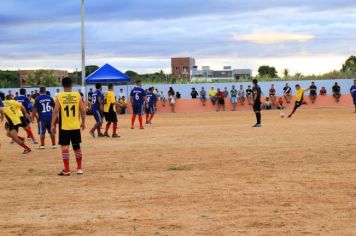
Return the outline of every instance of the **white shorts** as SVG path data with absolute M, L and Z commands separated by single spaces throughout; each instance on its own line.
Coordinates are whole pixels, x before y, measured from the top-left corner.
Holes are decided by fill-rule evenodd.
M 231 100 L 232 105 L 233 104 L 237 104 L 237 97 L 232 97 Z

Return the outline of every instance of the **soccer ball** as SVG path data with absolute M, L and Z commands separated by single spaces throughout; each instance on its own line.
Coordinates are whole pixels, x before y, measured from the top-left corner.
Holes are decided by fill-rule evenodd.
M 282 118 L 286 117 L 285 116 L 285 115 L 282 111 L 280 114 L 281 119 Z

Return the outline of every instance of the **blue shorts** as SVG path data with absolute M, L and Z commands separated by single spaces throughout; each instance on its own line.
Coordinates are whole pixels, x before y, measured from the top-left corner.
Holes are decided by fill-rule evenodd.
M 103 122 L 103 117 L 102 113 L 98 110 L 94 110 L 96 111 L 92 111 L 92 113 L 95 119 L 97 124 L 102 124 Z
M 38 134 L 41 135 L 42 135 L 46 134 L 46 131 L 48 131 L 48 133 L 52 134 L 52 132 L 51 128 L 52 128 L 51 124 L 51 120 L 50 119 L 46 119 L 44 120 L 39 120 L 38 125 Z
M 146 110 L 146 114 L 154 115 L 155 113 L 155 107 L 148 107 L 144 110 Z
M 142 106 L 133 106 L 133 114 L 136 115 L 140 115 L 138 116 L 142 115 Z
M 231 97 L 231 103 L 233 104 L 237 104 L 237 97 Z

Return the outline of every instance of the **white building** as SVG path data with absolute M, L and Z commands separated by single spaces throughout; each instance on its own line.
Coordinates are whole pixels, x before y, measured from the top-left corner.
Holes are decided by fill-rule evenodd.
M 192 69 L 191 74 L 191 80 L 207 81 L 218 80 L 233 80 L 248 79 L 252 78 L 252 70 L 250 69 L 234 69 L 233 70 L 231 66 L 226 66 L 221 70 L 213 70 L 208 66 L 203 66 L 199 71 L 198 66 L 194 66 Z

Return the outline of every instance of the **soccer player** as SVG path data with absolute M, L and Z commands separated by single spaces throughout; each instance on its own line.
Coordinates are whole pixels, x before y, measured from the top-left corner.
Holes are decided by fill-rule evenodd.
M 111 82 L 108 86 L 108 90 L 104 95 L 104 116 L 107 122 L 105 131 L 104 136 L 106 137 L 110 137 L 108 133 L 108 132 L 112 122 L 113 124 L 113 131 L 112 138 L 120 138 L 120 137 L 117 133 L 118 117 L 117 119 L 116 106 L 118 105 L 114 91 L 114 86 Z
M 66 77 L 62 79 L 62 84 L 65 92 L 58 93 L 52 118 L 52 130 L 54 134 L 56 130 L 54 126 L 59 116 L 59 145 L 61 145 L 62 152 L 62 156 L 64 167 L 62 171 L 57 175 L 62 176 L 70 176 L 69 157 L 69 146 L 71 143 L 75 154 L 77 165 L 77 175 L 83 175 L 82 164 L 82 154 L 80 145 L 81 141 L 81 130 L 85 130 L 85 117 L 86 119 L 85 105 L 82 100 L 81 95 L 77 92 L 72 92 L 72 81 L 70 77 Z
M 353 99 L 353 104 L 354 102 L 355 109 L 354 113 L 356 113 L 356 80 L 354 80 L 354 84 L 352 85 L 350 89 L 350 93 Z
M 28 116 L 25 109 L 22 104 L 14 100 L 5 100 L 5 94 L 0 92 L 0 101 L 2 101 L 0 105 L 0 121 L 2 121 L 4 116 L 6 117 L 7 121 L 5 125 L 5 127 L 7 131 L 7 136 L 10 138 L 20 146 L 24 148 L 23 154 L 27 154 L 31 152 L 31 150 L 25 143 L 25 138 L 18 136 L 18 131 L 19 127 L 23 127 L 28 124 L 24 124 L 23 121 L 25 120 L 20 118 L 25 114 Z
M 157 97 L 156 96 L 153 92 L 154 88 L 152 87 L 148 89 L 150 90 L 149 91 L 146 96 L 147 96 L 145 111 L 146 109 L 146 124 L 152 124 L 152 120 L 155 114 L 155 105 L 157 101 Z
M 292 116 L 301 105 L 305 104 L 304 99 L 304 95 L 305 91 L 311 90 L 308 88 L 309 89 L 304 89 L 298 84 L 294 87 L 296 87 L 295 101 L 295 105 L 294 108 L 291 113 L 288 117 L 289 118 L 293 117 Z
M 258 81 L 259 80 L 255 79 L 253 81 L 252 96 L 253 94 L 253 109 L 255 113 L 257 122 L 256 123 L 253 127 L 261 127 L 261 104 L 262 106 L 261 99 L 261 94 L 262 92 L 260 86 L 258 85 Z
M 238 103 L 237 98 L 238 92 L 234 85 L 233 84 L 231 91 L 230 90 L 231 99 L 232 107 L 233 105 L 232 111 L 236 111 L 237 101 Z
M 96 121 L 96 123 L 90 131 L 91 132 L 89 132 L 92 137 L 95 138 L 95 131 L 96 129 L 98 133 L 98 137 L 106 137 L 101 133 L 101 129 L 103 122 L 103 117 L 102 112 L 103 110 L 104 98 L 102 94 L 102 85 L 99 83 L 98 83 L 94 86 L 96 87 L 96 91 L 92 93 L 91 109 L 91 113 L 92 113 Z
M 146 100 L 147 99 L 145 90 L 141 88 L 141 82 L 139 79 L 136 83 L 136 85 L 132 90 L 130 94 L 130 100 L 133 110 L 133 114 L 131 120 L 131 129 L 134 129 L 135 120 L 137 115 L 140 125 L 140 129 L 144 129 L 142 122 L 142 111 L 143 105 Z
M 33 110 L 33 105 L 30 100 L 26 95 L 26 89 L 22 88 L 20 90 L 20 96 L 18 96 L 15 98 L 14 99 L 19 102 L 24 106 L 25 110 L 25 112 L 22 117 L 24 117 L 21 119 L 25 119 L 21 122 L 25 125 L 24 128 L 27 134 L 27 138 L 33 141 L 34 144 L 37 144 L 37 142 L 35 138 L 34 137 L 30 124 L 31 124 L 31 120 L 29 119 L 27 119 L 27 117 L 31 117 L 31 114 Z
M 55 139 L 55 135 L 52 131 L 51 123 L 52 121 L 52 115 L 55 104 L 53 98 L 47 95 L 46 92 L 46 88 L 41 86 L 40 91 L 40 96 L 39 96 L 35 99 L 35 103 L 34 108 L 32 115 L 32 120 L 37 112 L 38 114 L 38 132 L 40 136 L 40 144 L 39 149 L 44 149 L 45 147 L 45 136 L 47 130 L 50 135 L 52 143 L 52 148 L 57 148 Z

